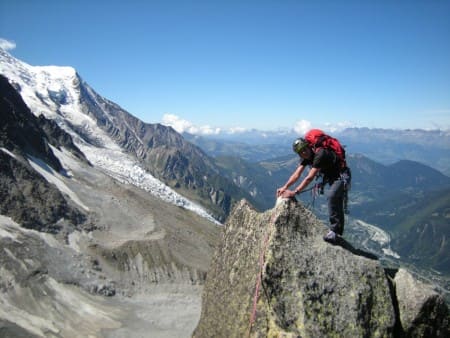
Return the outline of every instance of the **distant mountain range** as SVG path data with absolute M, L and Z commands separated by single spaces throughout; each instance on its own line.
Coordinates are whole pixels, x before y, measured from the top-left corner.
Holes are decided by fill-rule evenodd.
M 383 164 L 391 164 L 404 159 L 413 160 L 430 166 L 450 176 L 450 131 L 432 130 L 402 130 L 355 128 L 349 128 L 332 134 L 339 139 L 346 148 L 349 154 L 361 154 Z M 185 138 L 202 148 L 211 156 L 236 156 L 251 162 L 257 162 L 292 154 L 292 142 L 298 137 L 303 136 L 291 131 L 277 131 L 265 132 L 254 130 L 249 132 L 231 134 L 202 136 L 183 134 Z
M 382 196 L 386 197 L 401 191 L 424 191 L 442 188 L 450 184 L 449 177 L 430 167 L 414 161 L 402 160 L 390 165 L 384 165 L 358 154 L 354 155 L 350 154 L 347 159 L 352 171 L 352 195 L 359 200 L 358 205 L 365 203 L 372 200 L 377 200 Z M 238 185 L 250 192 L 255 199 L 266 209 L 271 208 L 274 202 L 276 189 L 284 184 L 300 162 L 298 156 L 294 154 L 255 163 L 246 161 L 238 157 L 226 156 L 220 156 L 215 159 L 218 166 L 222 168 L 222 174 L 230 178 Z

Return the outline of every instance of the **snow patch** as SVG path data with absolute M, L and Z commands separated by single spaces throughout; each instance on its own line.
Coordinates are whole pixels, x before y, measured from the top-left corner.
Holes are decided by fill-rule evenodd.
M 61 150 L 60 150 L 55 147 L 51 145 L 49 145 L 51 149 L 54 154 L 58 159 L 62 165 L 65 171 L 65 175 L 72 178 L 74 176 L 73 175 L 70 169 L 79 168 L 80 166 L 78 160 L 76 160 L 72 154 L 64 148 L 62 146 Z
M 62 177 L 57 173 L 49 166 L 44 162 L 39 159 L 32 156 L 28 154 L 28 160 L 31 166 L 39 173 L 50 183 L 54 184 L 61 192 L 69 196 L 73 201 L 84 209 L 89 211 L 89 208 L 85 205 L 82 202 L 74 192 L 62 181 Z
M 16 155 L 11 152 L 7 149 L 2 147 L 0 147 L 0 151 L 1 150 L 10 156 L 16 159 L 17 159 Z

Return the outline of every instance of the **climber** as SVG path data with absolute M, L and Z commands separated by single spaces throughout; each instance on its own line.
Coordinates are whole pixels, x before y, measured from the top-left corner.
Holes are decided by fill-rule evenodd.
M 328 208 L 330 225 L 330 229 L 327 234 L 323 237 L 325 241 L 332 243 L 336 243 L 339 237 L 342 236 L 344 228 L 344 198 L 350 174 L 350 171 L 345 162 L 345 152 L 337 140 L 331 137 L 318 130 L 312 130 L 303 137 L 296 139 L 293 144 L 293 149 L 301 158 L 300 164 L 288 180 L 285 185 L 277 189 L 277 197 L 291 198 L 300 193 L 318 176 L 322 176 L 323 179 L 322 184 L 328 183 L 330 187 L 328 194 Z M 311 167 L 307 175 L 297 187 L 293 190 L 288 190 L 301 176 L 307 165 Z M 320 132 L 322 133 L 320 141 L 311 140 L 311 132 Z M 329 138 L 324 141 L 325 138 Z

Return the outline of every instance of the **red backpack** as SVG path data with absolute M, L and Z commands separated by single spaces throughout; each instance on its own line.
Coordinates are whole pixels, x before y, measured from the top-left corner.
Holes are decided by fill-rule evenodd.
M 330 136 L 326 134 L 321 130 L 317 129 L 312 129 L 305 134 L 305 139 L 312 148 L 315 153 L 321 148 L 329 149 L 336 153 L 336 154 L 339 159 L 342 168 L 346 168 L 345 150 L 337 139 Z

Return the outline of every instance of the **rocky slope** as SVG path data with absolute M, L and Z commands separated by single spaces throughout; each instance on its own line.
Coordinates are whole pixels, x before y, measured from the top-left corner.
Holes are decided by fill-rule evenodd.
M 63 217 L 73 225 L 86 225 L 86 216 L 63 197 L 62 193 L 34 170 L 32 165 L 41 166 L 44 170 L 63 174 L 63 168 L 59 160 L 54 154 L 48 141 L 52 134 L 50 127 L 52 123 L 44 118 L 38 118 L 33 115 L 20 96 L 10 84 L 6 78 L 0 75 L 0 117 L 1 121 L 0 136 L 0 214 L 12 217 L 26 227 L 48 232 L 56 232 L 64 226 Z M 78 156 L 81 160 L 85 160 L 84 155 L 69 141 L 65 141 L 67 149 Z M 54 140 L 54 146 L 58 147 L 61 143 Z M 48 134 L 43 130 L 41 126 L 46 126 Z
M 250 195 L 220 175 L 219 170 L 212 160 L 199 148 L 188 142 L 178 133 L 170 127 L 159 124 L 147 124 L 134 117 L 116 104 L 99 96 L 85 81 L 80 81 L 79 87 L 82 109 L 96 120 L 98 125 L 110 135 L 122 148 L 136 156 L 141 162 L 144 167 L 156 177 L 187 196 L 212 210 L 217 218 L 224 220 L 236 200 L 244 197 L 252 199 Z
M 408 287 L 410 273 L 401 274 L 390 270 L 388 274 L 374 256 L 355 249 L 343 240 L 337 245 L 328 244 L 321 239 L 325 231 L 324 225 L 298 202 L 286 199 L 273 209 L 261 214 L 256 212 L 244 201 L 236 207 L 225 226 L 222 241 L 214 256 L 204 289 L 201 319 L 194 333 L 194 337 L 391 337 L 411 336 L 444 337 L 449 335 L 449 311 L 443 299 L 430 288 L 424 289 L 412 282 L 416 287 Z M 420 299 L 417 304 L 411 305 L 411 299 Z M 421 298 L 415 293 L 419 290 L 424 290 Z
M 157 196 L 131 184 L 122 183 L 112 178 L 100 167 L 91 164 L 74 144 L 72 136 L 53 121 L 33 115 L 15 90 L 4 77 L 0 77 L 1 96 L 0 103 L 0 262 L 0 337 L 141 337 L 149 334 L 154 337 L 188 337 L 198 321 L 200 302 L 199 291 L 204 281 L 213 250 L 217 243 L 219 226 L 197 213 L 164 201 Z

